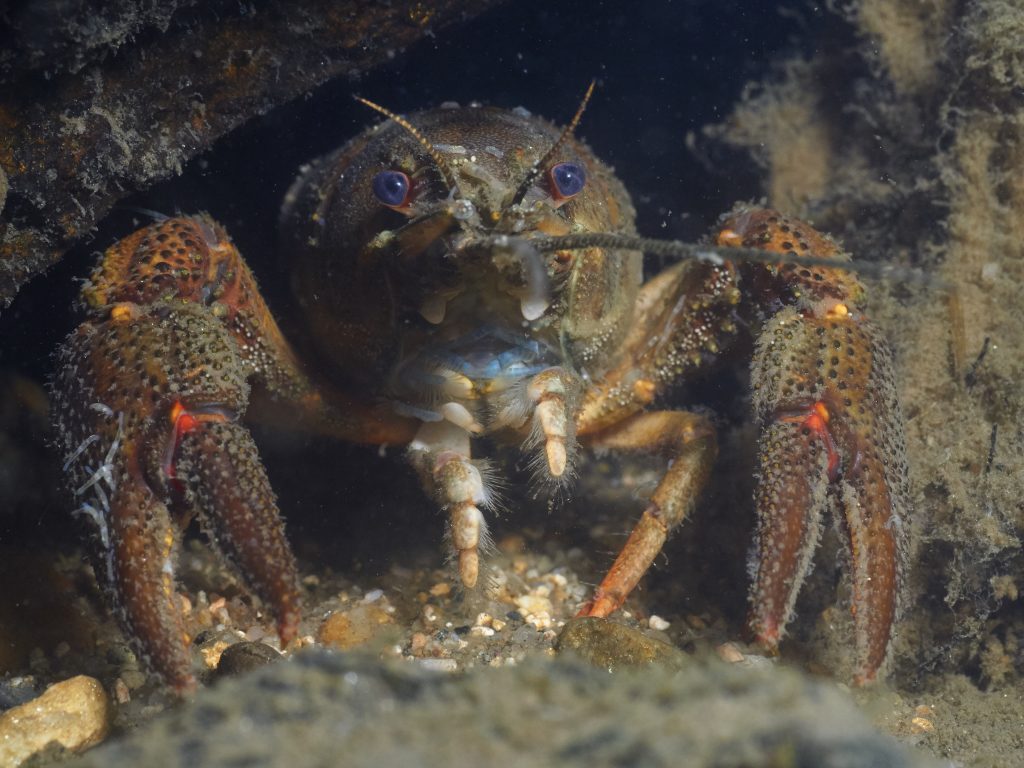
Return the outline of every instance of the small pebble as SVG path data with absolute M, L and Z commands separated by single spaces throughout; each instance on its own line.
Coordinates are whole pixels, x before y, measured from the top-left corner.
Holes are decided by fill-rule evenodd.
M 685 617 L 685 621 L 690 628 L 699 631 L 707 628 L 707 623 L 698 616 L 692 614 Z
M 481 637 L 489 637 L 495 635 L 495 630 L 490 627 L 477 625 L 472 627 L 470 631 L 470 635 Z
M 744 661 L 746 657 L 734 643 L 727 642 L 720 645 L 716 648 L 716 652 L 721 659 L 728 663 L 739 663 Z
M 226 621 L 230 618 L 227 612 L 227 603 L 225 598 L 221 597 L 210 604 L 209 609 L 210 613 L 219 620 Z
M 436 597 L 440 597 L 448 595 L 451 591 L 451 587 L 449 583 L 445 582 L 441 582 L 432 586 L 430 589 L 430 594 Z
M 543 613 L 550 615 L 553 610 L 552 602 L 545 596 L 530 594 L 526 594 L 515 598 L 515 603 L 522 615 L 528 616 L 531 614 L 538 615 Z
M 130 691 L 124 680 L 119 677 L 115 682 L 113 688 L 114 698 L 118 704 L 125 704 L 131 701 L 131 696 Z
M 455 672 L 458 668 L 458 664 L 455 659 L 445 658 L 428 658 L 426 659 L 420 659 L 419 662 L 424 668 L 435 671 L 450 672 Z
M 215 670 L 220 662 L 220 654 L 227 650 L 229 643 L 220 640 L 209 645 L 204 648 L 200 648 L 200 651 L 203 655 L 203 662 L 208 670 Z
M 0 766 L 18 766 L 52 742 L 57 742 L 69 751 L 80 752 L 103 741 L 109 732 L 111 715 L 110 703 L 100 682 L 88 676 L 79 676 L 51 685 L 42 695 L 22 705 L 11 709 L 0 715 Z
M 913 733 L 920 734 L 933 732 L 935 727 L 932 721 L 923 717 L 914 717 L 911 721 L 911 729 Z
M 207 630 L 198 634 L 194 641 L 194 647 L 201 659 L 204 667 L 211 670 L 216 669 L 219 663 L 221 655 L 228 647 L 236 642 L 234 635 L 228 631 Z
M 147 678 L 146 674 L 138 668 L 127 668 L 122 670 L 121 674 L 121 678 L 130 690 L 136 690 L 145 685 Z
M 986 262 L 981 269 L 981 281 L 988 285 L 994 285 L 999 281 L 1001 274 L 1001 269 L 999 263 L 995 262 Z
M 671 625 L 669 622 L 657 615 L 652 615 L 649 617 L 648 624 L 649 628 L 659 631 L 666 631 Z
M 526 618 L 527 623 L 531 624 L 538 630 L 548 630 L 553 626 L 552 618 L 549 612 L 545 611 L 539 611 L 541 612 L 528 614 Z
M 321 643 L 345 650 L 362 645 L 379 635 L 382 629 L 395 623 L 393 617 L 379 606 L 374 604 L 356 606 L 350 610 L 332 613 L 322 624 L 319 631 L 319 639 Z
M 934 713 L 934 707 L 927 705 L 918 705 L 915 709 L 915 716 L 911 720 L 911 725 L 910 729 L 912 733 L 921 734 L 934 732 L 935 726 L 933 721 Z
M 679 670 L 688 663 L 689 659 L 684 653 L 672 645 L 645 635 L 639 631 L 612 620 L 586 617 L 573 619 L 567 622 L 558 638 L 556 648 L 561 653 L 569 651 L 596 666 L 610 670 L 659 664 L 671 669 Z
M 241 642 L 228 647 L 221 655 L 216 669 L 217 677 L 240 675 L 265 666 L 280 659 L 281 655 L 274 649 L 262 643 L 252 642 Z
M 747 668 L 768 668 L 774 665 L 773 659 L 763 655 L 745 652 L 735 643 L 728 642 L 720 645 L 716 648 L 716 652 L 720 659 L 728 663 L 737 664 Z M 828 670 L 822 668 L 817 674 L 823 676 L 828 675 Z M 814 670 L 813 665 L 808 665 L 808 671 Z

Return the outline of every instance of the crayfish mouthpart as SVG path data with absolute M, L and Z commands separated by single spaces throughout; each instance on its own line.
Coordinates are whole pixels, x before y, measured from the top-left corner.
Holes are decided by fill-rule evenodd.
M 483 432 L 483 427 L 474 417 L 466 407 L 456 402 L 449 402 L 440 407 L 441 412 L 444 416 L 446 420 L 460 427 L 473 434 L 479 434 Z
M 540 252 L 525 239 L 512 237 L 505 239 L 504 243 L 509 253 L 513 255 L 519 263 L 525 285 L 523 292 L 520 296 L 520 310 L 524 319 L 531 322 L 540 318 L 551 304 L 550 284 L 544 258 Z
M 540 318 L 547 309 L 550 303 L 547 299 L 540 300 L 533 298 L 523 297 L 520 302 L 520 307 L 521 313 L 524 319 L 531 322 Z

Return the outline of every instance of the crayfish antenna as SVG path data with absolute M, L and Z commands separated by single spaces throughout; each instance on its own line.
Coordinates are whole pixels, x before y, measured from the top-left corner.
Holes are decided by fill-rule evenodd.
M 455 176 L 444 157 L 424 135 L 413 125 L 403 117 L 372 101 L 356 95 L 354 99 L 389 118 L 413 136 L 428 153 L 455 199 L 462 197 L 461 191 L 458 186 Z
M 517 205 L 521 203 L 529 189 L 539 175 L 568 139 L 573 134 L 581 119 L 595 88 L 596 80 L 592 79 L 572 119 L 565 127 L 556 141 L 540 159 L 533 165 L 517 188 L 509 207 Z

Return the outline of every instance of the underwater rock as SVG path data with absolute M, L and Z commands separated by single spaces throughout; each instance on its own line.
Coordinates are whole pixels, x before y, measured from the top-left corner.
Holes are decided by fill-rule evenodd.
M 428 4 L 276 0 L 256 5 L 222 2 L 200 3 L 121 1 L 115 3 L 29 2 L 3 17 L 8 26 L 0 26 L 0 78 L 4 84 L 0 104 L 0 164 L 11 191 L 0 215 L 0 309 L 7 305 L 24 282 L 58 261 L 66 249 L 88 233 L 121 197 L 181 171 L 182 165 L 230 131 L 336 76 L 354 77 L 395 56 L 396 52 L 456 21 L 469 20 L 494 0 L 445 0 Z
M 718 662 L 695 663 L 674 676 L 655 669 L 614 675 L 580 663 L 532 661 L 514 668 L 480 670 L 463 675 L 434 674 L 415 665 L 389 666 L 372 659 L 319 652 L 305 652 L 288 661 L 198 693 L 195 702 L 155 721 L 118 742 L 103 746 L 69 765 L 84 766 L 192 765 L 303 766 L 335 764 L 341 754 L 347 766 L 411 765 L 456 768 L 481 765 L 581 766 L 604 765 L 759 767 L 786 765 L 826 768 L 898 768 L 927 764 L 877 732 L 839 690 L 784 669 L 744 670 Z
M 689 661 L 689 656 L 670 644 L 653 638 L 613 620 L 598 618 L 584 617 L 573 619 L 566 623 L 560 634 L 556 647 L 560 653 L 571 652 L 580 658 L 598 667 L 613 671 L 621 669 L 645 667 L 653 664 L 674 670 L 682 669 Z
M 379 636 L 390 627 L 394 629 L 395 623 L 393 616 L 374 604 L 356 606 L 350 610 L 333 613 L 327 617 L 321 626 L 318 635 L 319 641 L 325 645 L 344 650 L 365 645 Z
M 18 766 L 52 742 L 56 742 L 70 752 L 82 751 L 103 741 L 109 732 L 111 715 L 109 700 L 100 683 L 92 677 L 78 676 L 50 686 L 42 695 L 26 703 L 11 709 L 0 715 L 0 766 Z
M 245 641 L 234 644 L 226 649 L 221 653 L 216 670 L 217 677 L 226 677 L 242 675 L 265 666 L 281 659 L 281 654 L 271 647 L 263 643 Z

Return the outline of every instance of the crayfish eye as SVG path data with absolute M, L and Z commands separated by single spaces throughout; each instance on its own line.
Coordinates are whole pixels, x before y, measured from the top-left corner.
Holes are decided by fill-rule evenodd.
M 578 164 L 570 162 L 555 164 L 549 171 L 552 195 L 556 201 L 564 201 L 577 195 L 584 187 L 586 183 L 586 175 L 584 169 Z
M 391 170 L 380 171 L 373 179 L 372 184 L 373 193 L 383 205 L 393 208 L 403 208 L 409 204 L 411 185 L 410 179 L 404 172 Z

